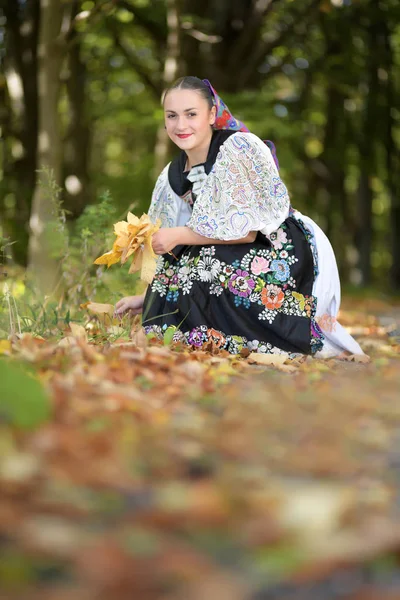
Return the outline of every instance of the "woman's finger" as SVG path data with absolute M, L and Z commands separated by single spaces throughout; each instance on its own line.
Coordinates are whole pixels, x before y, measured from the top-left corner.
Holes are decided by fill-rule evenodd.
M 127 309 L 128 308 L 124 305 L 119 306 L 121 307 L 116 308 L 115 313 L 118 314 L 119 314 L 126 311 Z

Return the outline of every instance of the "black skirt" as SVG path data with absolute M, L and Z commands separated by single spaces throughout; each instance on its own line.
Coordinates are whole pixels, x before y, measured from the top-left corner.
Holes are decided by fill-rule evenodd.
M 313 252 L 312 236 L 302 222 L 291 216 L 269 238 L 258 232 L 255 242 L 244 244 L 213 244 L 205 246 L 177 246 L 171 254 L 160 256 L 156 274 L 146 293 L 143 310 L 143 325 L 147 334 L 159 337 L 167 336 L 167 340 L 184 341 L 190 345 L 200 347 L 211 340 L 218 347 L 236 355 L 246 348 L 253 352 L 274 353 L 282 352 L 312 354 L 321 349 L 323 344 L 323 334 L 314 319 L 317 299 L 312 295 L 316 261 Z

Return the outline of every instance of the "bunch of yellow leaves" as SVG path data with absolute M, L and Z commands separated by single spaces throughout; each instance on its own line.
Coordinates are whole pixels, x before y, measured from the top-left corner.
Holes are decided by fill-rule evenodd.
M 112 250 L 104 254 L 95 260 L 93 264 L 104 264 L 108 267 L 120 261 L 123 265 L 133 254 L 133 260 L 128 273 L 141 271 L 140 276 L 142 280 L 149 284 L 152 280 L 155 274 L 157 256 L 154 252 L 152 246 L 152 236 L 159 229 L 161 224 L 159 219 L 156 224 L 152 223 L 148 215 L 144 214 L 139 218 L 128 211 L 127 221 L 121 221 L 114 224 L 114 232 L 117 237 L 113 245 Z

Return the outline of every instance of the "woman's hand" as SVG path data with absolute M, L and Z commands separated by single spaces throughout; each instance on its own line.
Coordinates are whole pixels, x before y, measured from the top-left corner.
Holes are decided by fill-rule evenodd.
M 152 240 L 152 245 L 153 249 L 156 254 L 161 255 L 170 252 L 173 248 L 179 244 L 179 230 L 182 228 L 175 227 L 173 228 L 162 228 L 153 235 Z
M 116 303 L 114 312 L 115 316 L 123 316 L 123 314 L 129 311 L 131 315 L 135 315 L 141 313 L 142 311 L 144 300 L 144 294 L 138 295 L 125 297 Z

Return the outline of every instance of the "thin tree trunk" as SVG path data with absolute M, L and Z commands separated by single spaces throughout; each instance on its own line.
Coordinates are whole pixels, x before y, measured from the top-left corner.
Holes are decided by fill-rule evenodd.
M 167 21 L 168 29 L 167 44 L 163 76 L 163 91 L 178 77 L 180 67 L 179 62 L 181 54 L 180 47 L 180 9 L 179 0 L 167 0 Z M 155 150 L 155 175 L 157 176 L 165 165 L 167 161 L 170 145 L 168 136 L 162 122 L 158 129 Z
M 63 5 L 57 0 L 41 0 L 41 23 L 39 41 L 39 67 L 38 71 L 39 97 L 39 130 L 38 163 L 39 170 L 48 172 L 44 178 L 50 175 L 57 186 L 61 184 L 62 150 L 58 109 L 60 86 L 60 70 L 62 65 L 64 50 L 58 39 L 63 15 Z M 52 294 L 55 289 L 59 272 L 59 262 L 56 257 L 52 256 L 52 239 L 57 233 L 49 230 L 49 221 L 56 215 L 55 197 L 41 176 L 35 189 L 30 221 L 29 260 L 29 270 L 39 291 L 46 295 Z
M 384 38 L 387 76 L 386 87 L 386 109 L 387 117 L 386 138 L 385 142 L 386 152 L 387 183 L 390 201 L 390 244 L 392 259 L 392 263 L 390 271 L 390 287 L 396 291 L 400 291 L 400 150 L 396 144 L 394 137 L 395 127 L 395 121 L 393 114 L 392 107 L 396 106 L 395 69 L 393 53 L 393 49 L 391 43 L 390 31 L 386 23 L 384 23 Z
M 359 183 L 357 193 L 357 211 L 358 225 L 356 233 L 355 245 L 359 253 L 358 267 L 360 272 L 360 284 L 365 287 L 371 283 L 371 261 L 373 237 L 373 226 L 372 211 L 373 193 L 371 185 L 371 179 L 376 170 L 375 157 L 375 145 L 378 135 L 379 112 L 378 107 L 379 85 L 378 73 L 380 62 L 378 27 L 371 4 L 371 21 L 369 27 L 368 45 L 370 52 L 367 57 L 368 67 L 368 92 L 366 104 L 364 121 L 362 127 L 359 149 L 360 157 L 359 161 L 360 169 Z
M 68 77 L 66 83 L 66 89 L 68 97 L 69 119 L 69 124 L 64 146 L 64 159 L 63 180 L 65 188 L 63 193 L 64 207 L 72 218 L 78 217 L 89 202 L 91 198 L 89 168 L 91 137 L 91 130 L 87 102 L 87 71 L 85 63 L 81 60 L 81 45 L 74 32 L 69 41 L 70 45 L 68 56 Z M 79 8 L 77 4 L 75 14 Z
M 33 193 L 35 185 L 38 121 L 37 76 L 37 53 L 40 12 L 40 0 L 27 0 L 23 7 L 13 2 L 6 3 L 4 9 L 6 20 L 6 55 L 4 61 L 4 70 L 6 85 L 4 96 L 0 100 L 1 123 L 3 136 L 3 170 L 5 186 L 0 195 L 0 210 L 2 218 L 2 224 L 8 237 L 15 243 L 11 246 L 10 251 L 15 261 L 26 266 L 29 234 L 28 225 Z M 13 158 L 11 151 L 16 138 L 20 142 L 22 152 L 19 158 Z M 4 201 L 9 193 L 14 199 L 14 210 L 7 207 Z

